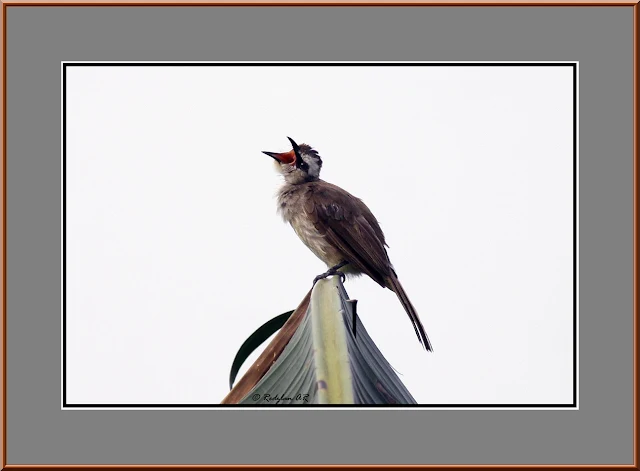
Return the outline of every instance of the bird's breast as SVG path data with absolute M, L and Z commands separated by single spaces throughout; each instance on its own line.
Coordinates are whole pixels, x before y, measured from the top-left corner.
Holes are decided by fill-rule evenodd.
M 337 264 L 342 260 L 342 256 L 337 249 L 333 247 L 317 229 L 312 221 L 304 210 L 304 206 L 305 198 L 310 196 L 303 188 L 290 188 L 281 190 L 278 199 L 278 206 L 279 212 L 285 221 L 289 223 L 302 241 L 317 257 L 330 266 Z

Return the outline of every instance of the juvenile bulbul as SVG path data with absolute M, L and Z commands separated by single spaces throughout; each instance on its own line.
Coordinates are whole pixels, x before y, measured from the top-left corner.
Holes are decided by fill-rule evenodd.
M 274 159 L 277 170 L 284 176 L 285 182 L 278 192 L 278 209 L 284 220 L 289 223 L 306 246 L 329 267 L 328 271 L 317 277 L 314 281 L 332 275 L 356 275 L 366 274 L 379 284 L 395 292 L 408 315 L 420 342 L 428 351 L 432 351 L 432 347 L 416 311 L 399 281 L 387 254 L 385 237 L 375 217 L 362 201 L 341 188 L 319 178 L 322 160 L 318 152 L 306 144 L 297 144 L 293 139 L 288 138 L 292 145 L 292 150 L 282 153 L 262 151 Z

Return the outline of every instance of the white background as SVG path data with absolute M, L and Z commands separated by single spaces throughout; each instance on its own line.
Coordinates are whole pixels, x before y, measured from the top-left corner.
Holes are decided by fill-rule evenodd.
M 324 160 L 322 177 L 363 199 L 377 217 L 388 239 L 390 257 L 433 342 L 435 353 L 423 351 L 396 296 L 366 277 L 347 281 L 349 296 L 359 300 L 359 313 L 369 333 L 420 404 L 533 404 L 572 403 L 572 71 L 570 67 L 112 67 L 67 67 L 67 401 L 72 404 L 218 404 L 227 393 L 229 368 L 240 345 L 256 328 L 274 316 L 296 307 L 324 266 L 276 214 L 275 192 L 281 181 L 264 151 L 290 151 L 287 136 L 316 148 Z M 258 356 L 256 351 L 241 372 Z

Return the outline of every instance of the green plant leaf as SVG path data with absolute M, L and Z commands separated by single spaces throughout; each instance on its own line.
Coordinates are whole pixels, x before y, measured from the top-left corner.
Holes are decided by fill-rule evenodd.
M 295 311 L 291 310 L 275 317 L 265 323 L 247 338 L 238 351 L 233 361 L 230 373 L 229 382 L 230 389 L 233 389 L 233 384 L 240 369 L 245 360 L 263 343 L 274 333 L 280 329 Z
M 327 283 L 318 282 L 313 289 L 311 300 L 294 334 L 263 376 L 240 398 L 229 403 L 245 405 L 266 406 L 290 405 L 297 406 L 315 406 L 323 404 L 349 403 L 357 405 L 416 404 L 415 400 L 370 337 L 357 312 L 356 303 L 350 300 L 340 280 L 336 278 L 335 282 Z M 343 394 L 340 398 L 321 397 L 320 387 L 346 390 L 343 359 L 345 350 L 348 357 L 352 399 Z M 332 363 L 327 370 L 331 377 L 337 370 L 342 378 L 337 383 L 326 376 L 318 366 L 321 362 Z M 321 348 L 322 338 L 337 343 Z M 312 320 L 317 315 L 321 315 L 323 326 Z M 337 331 L 340 323 L 344 334 L 336 335 L 330 334 Z M 331 359 L 340 357 L 339 365 Z M 357 323 L 357 336 L 353 334 Z

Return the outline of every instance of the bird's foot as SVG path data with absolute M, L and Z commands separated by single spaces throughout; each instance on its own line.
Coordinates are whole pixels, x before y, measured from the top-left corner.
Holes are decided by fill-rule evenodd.
M 338 270 L 347 264 L 347 262 L 341 262 L 341 263 L 332 267 L 325 272 L 315 277 L 313 283 L 313 287 L 320 280 L 326 278 L 330 276 L 338 275 L 341 279 L 342 282 L 344 282 L 346 278 L 346 274 Z
M 346 278 L 346 276 L 344 273 L 337 270 L 333 268 L 332 268 L 314 278 L 313 285 L 315 285 L 319 280 L 324 279 L 330 276 L 336 275 L 340 276 L 342 282 L 344 282 Z

